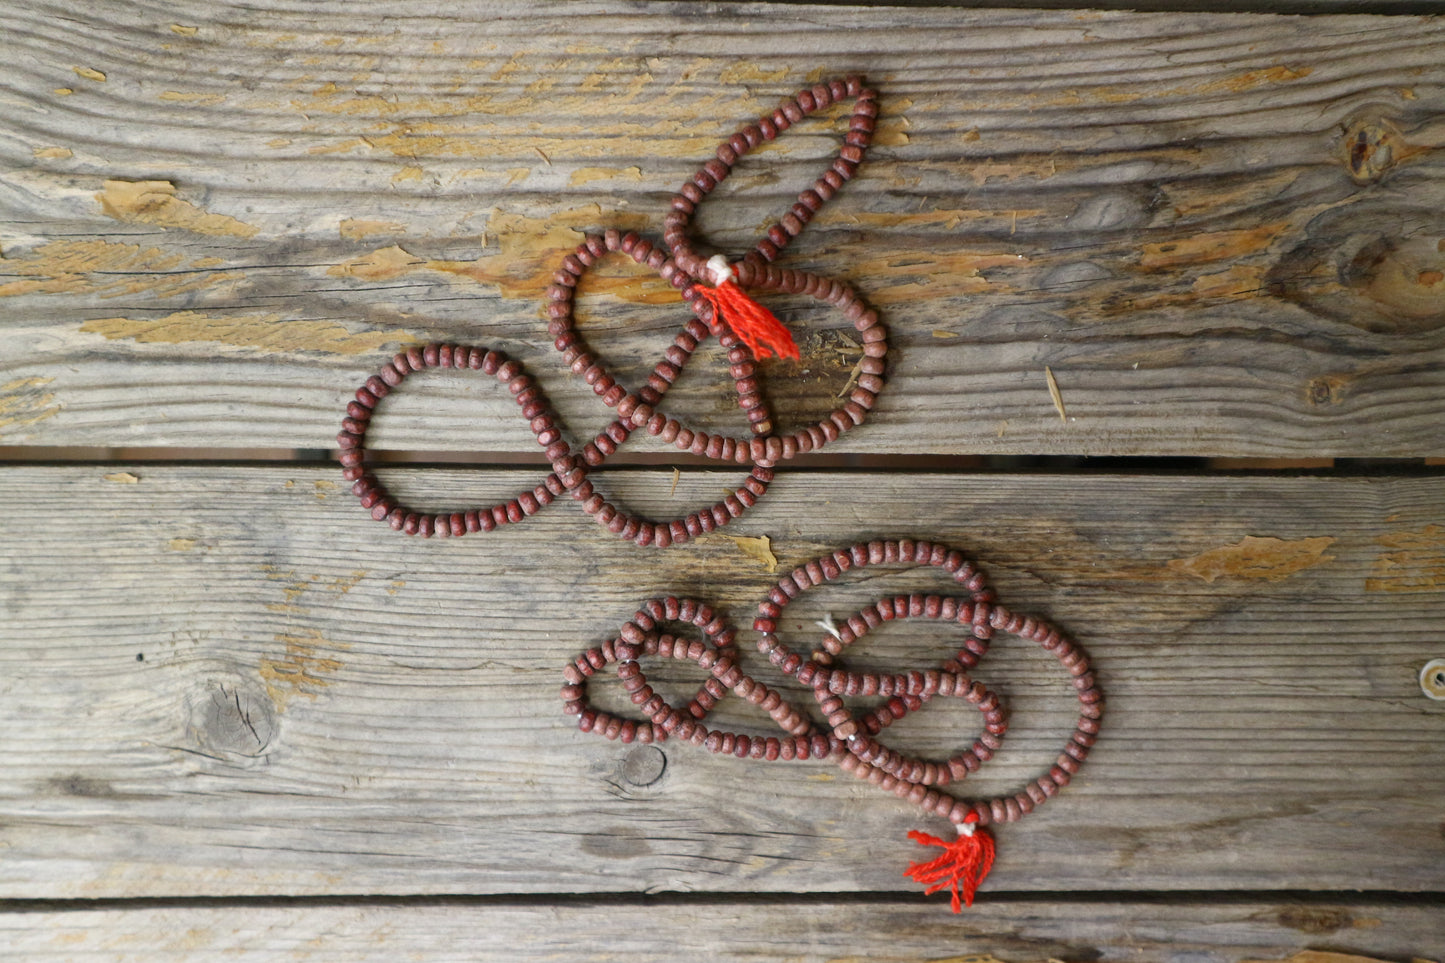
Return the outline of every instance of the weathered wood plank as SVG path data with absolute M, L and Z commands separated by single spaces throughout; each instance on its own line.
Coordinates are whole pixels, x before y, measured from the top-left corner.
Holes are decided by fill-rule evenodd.
M 14 547 L 0 567 L 0 740 L 0 894 L 13 898 L 263 894 L 906 891 L 907 829 L 931 825 L 913 809 L 822 764 L 772 766 L 716 757 L 686 746 L 625 747 L 576 732 L 556 700 L 562 664 L 615 631 L 644 597 L 681 592 L 709 599 L 744 629 L 772 577 L 722 536 L 658 553 L 619 542 L 563 503 L 487 537 L 429 541 L 401 537 L 365 518 L 326 470 L 142 467 L 125 477 L 105 468 L 12 468 L 0 473 L 0 544 Z M 1419 693 L 1416 673 L 1439 652 L 1445 605 L 1445 505 L 1438 479 L 919 476 L 787 472 L 735 535 L 768 535 L 785 571 L 822 550 L 865 538 L 914 534 L 957 544 L 981 559 L 1011 606 L 1055 619 L 1091 651 L 1111 708 L 1091 764 L 1065 793 L 1016 827 L 1003 827 L 991 891 L 1307 889 L 1445 891 L 1439 746 L 1445 711 Z M 978 674 L 1009 701 L 1012 723 L 1005 749 L 969 789 L 981 794 L 1015 787 L 1051 761 L 1074 719 L 1061 672 L 1043 653 L 1003 640 Z M 883 592 L 938 582 L 884 574 L 820 589 L 795 603 L 785 630 L 797 641 Z M 706 473 L 650 472 L 611 472 L 604 482 L 646 512 L 713 497 L 733 477 Z M 526 476 L 516 472 L 398 471 L 397 488 L 432 503 L 506 491 Z M 856 655 L 861 664 L 927 666 L 949 645 L 937 630 L 897 623 Z M 977 719 L 935 705 L 898 728 L 902 746 L 946 755 Z M 647 762 L 666 764 L 656 780 L 634 776 Z M 755 653 L 747 662 L 765 680 L 772 671 Z
M 563 247 L 608 224 L 658 231 L 669 194 L 730 130 L 813 76 L 864 70 L 884 91 L 880 139 L 861 175 L 799 240 L 791 262 L 850 280 L 885 314 L 893 337 L 892 381 L 872 428 L 844 439 L 839 451 L 1288 455 L 1441 455 L 1445 391 L 1444 202 L 1445 21 L 1433 18 L 1231 16 L 743 5 L 703 19 L 687 4 L 480 4 L 271 6 L 240 15 L 203 3 L 40 3 L 8 11 L 0 156 L 0 444 L 326 447 L 344 394 L 392 348 L 417 339 L 498 344 L 527 361 L 579 432 L 589 417 L 585 387 L 560 373 L 538 318 L 538 297 Z M 726 250 L 742 251 L 832 151 L 833 138 L 795 133 L 741 168 L 700 215 L 703 233 Z M 436 383 L 377 438 L 388 447 L 526 450 L 529 443 L 484 391 Z M 622 372 L 646 368 L 677 319 L 658 284 L 612 268 L 592 280 L 587 322 Z M 805 371 L 775 367 L 768 387 L 782 408 L 817 417 L 844 382 L 853 359 L 838 322 L 805 310 Z M 677 411 L 721 420 L 732 407 L 721 382 L 700 374 L 673 402 Z M 1044 368 L 1055 373 L 1068 420 L 1054 410 Z
M 801 963 L 847 960 L 905 961 L 1001 959 L 1031 963 L 1047 960 L 1233 963 L 1248 959 L 1279 959 L 1309 949 L 1314 953 L 1293 963 L 1371 963 L 1364 956 L 1326 956 L 1327 949 L 1402 959 L 1443 955 L 1438 925 L 1440 907 L 1354 901 L 1339 905 L 1239 902 L 1209 905 L 1167 902 L 1107 903 L 1067 900 L 993 902 L 961 918 L 881 900 L 685 904 L 573 901 L 557 906 L 463 904 L 265 907 L 151 907 L 0 913 L 0 932 L 11 949 L 36 962 L 82 958 L 151 963 L 215 958 L 241 961 L 390 961 L 398 958 L 527 961 L 560 959 L 646 963 L 695 958 L 724 961 L 783 960 Z

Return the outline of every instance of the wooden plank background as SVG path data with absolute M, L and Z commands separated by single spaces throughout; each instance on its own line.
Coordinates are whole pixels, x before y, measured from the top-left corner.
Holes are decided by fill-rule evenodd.
M 0 307 L 10 319 L 0 369 L 0 442 L 9 445 L 326 447 L 342 393 L 400 344 L 430 340 L 485 341 L 522 357 L 581 430 L 587 390 L 559 372 L 538 317 L 541 289 L 578 232 L 616 225 L 659 232 L 668 197 L 725 135 L 813 77 L 860 70 L 881 88 L 882 130 L 861 175 L 801 237 L 789 262 L 853 282 L 892 328 L 893 381 L 877 412 L 890 430 L 855 434 L 839 449 L 886 453 L 1357 456 L 1442 455 L 1442 177 L 1445 24 L 1434 18 L 1301 18 L 741 6 L 701 19 L 682 5 L 501 4 L 437 8 L 278 4 L 240 14 L 206 4 L 94 3 L 79 21 L 47 3 L 15 5 L 6 28 L 14 54 L 0 70 L 12 107 L 0 145 L 9 227 L 0 252 Z M 832 153 L 836 123 L 819 122 L 745 163 L 698 217 L 706 239 L 741 253 Z M 678 320 L 665 289 L 619 266 L 597 281 L 587 318 L 622 371 L 648 367 Z M 408 449 L 496 449 L 530 444 L 478 389 L 436 391 L 378 440 Z M 827 404 L 852 366 L 845 321 L 801 310 L 806 356 L 768 386 L 781 407 L 804 414 Z M 672 403 L 686 413 L 715 413 L 729 386 L 703 376 Z M 1069 415 L 1059 420 L 1043 369 L 1054 371 Z
M 1445 495 L 1438 468 L 1445 411 L 1445 19 L 1425 16 L 1283 16 L 782 5 L 123 3 L 5 5 L 0 105 L 0 943 L 21 959 L 542 959 L 774 959 L 1235 960 L 1312 950 L 1445 959 L 1445 778 L 1439 765 L 1445 710 L 1420 693 L 1420 667 L 1445 653 Z M 440 339 L 499 346 L 527 363 L 578 438 L 606 423 L 589 390 L 558 365 L 538 309 L 545 280 L 581 232 L 615 226 L 658 232 L 671 193 L 722 137 L 813 77 L 862 71 L 882 90 L 880 135 L 860 175 L 799 239 L 787 263 L 850 281 L 890 326 L 890 382 L 870 422 L 834 446 L 844 456 L 782 470 L 764 502 L 723 534 L 660 553 L 619 542 L 565 502 L 490 536 L 422 542 L 368 521 L 324 455 L 353 386 L 400 346 Z M 1110 704 L 1103 737 L 1080 777 L 1049 806 L 999 833 L 999 862 L 973 911 L 956 918 L 900 875 L 917 851 L 905 832 L 947 828 L 825 764 L 753 765 L 678 746 L 626 747 L 578 733 L 560 709 L 561 667 L 658 593 L 703 596 L 740 626 L 745 663 L 773 681 L 747 630 L 772 574 L 735 539 L 766 537 L 782 572 L 835 546 L 894 535 L 947 541 L 981 561 L 1010 605 L 1056 620 L 1091 653 Z M 535 443 L 493 385 L 438 372 L 387 402 L 373 439 L 386 458 L 447 466 L 382 468 L 395 490 L 435 508 L 493 500 L 536 482 Z M 979 673 L 1012 708 L 1006 748 L 974 783 L 979 794 L 1015 788 L 1053 759 L 1072 722 L 1068 689 L 1053 659 L 1003 641 Z M 835 149 L 837 113 L 747 160 L 700 214 L 700 232 L 721 250 L 743 251 Z M 648 369 L 680 319 L 666 286 L 610 261 L 587 280 L 581 322 L 625 379 Z M 846 321 L 780 301 L 805 351 L 801 363 L 763 366 L 784 424 L 826 413 L 858 355 Z M 740 483 L 642 442 L 623 451 L 597 482 L 644 512 L 676 514 Z M 794 638 L 884 592 L 938 585 L 915 572 L 842 581 L 789 609 Z M 1067 456 L 1308 458 L 1315 474 L 1159 471 L 1122 459 L 1107 474 Z M 703 349 L 668 403 L 716 428 L 741 423 L 713 350 Z M 937 704 L 896 727 L 900 745 L 944 756 L 977 726 L 971 712 Z M 941 630 L 893 624 L 857 654 L 867 665 L 927 664 L 948 650 Z M 1041 456 L 1038 474 L 970 471 L 978 455 Z
M 420 957 L 496 961 L 544 957 L 665 963 L 689 956 L 735 959 L 957 960 L 1038 963 L 1056 959 L 1191 960 L 1214 963 L 1277 958 L 1309 944 L 1370 945 L 1375 953 L 1407 960 L 1419 945 L 1411 935 L 1430 932 L 1439 908 L 1394 904 L 1305 906 L 1288 903 L 1188 905 L 1099 902 L 1076 899 L 994 902 L 988 911 L 960 918 L 925 907 L 863 899 L 841 903 L 823 900 L 783 909 L 773 904 L 691 905 L 681 912 L 660 912 L 655 903 L 587 900 L 542 909 L 513 901 L 494 906 L 452 900 L 432 905 L 371 905 L 340 907 L 260 907 L 243 911 L 205 906 L 80 909 L 63 913 L 40 911 L 28 916 L 0 915 L 0 934 L 13 939 L 12 948 L 37 961 L 104 958 L 137 963 L 195 960 L 201 951 L 240 961 L 390 961 L 401 944 Z M 1361 956 L 1306 950 L 1291 963 L 1372 963 Z M 994 947 L 997 954 L 939 957 L 940 952 L 979 946 Z
M 773 576 L 720 535 L 681 550 L 639 552 L 563 504 L 489 537 L 431 541 L 401 537 L 369 520 L 321 469 L 136 467 L 134 482 L 107 480 L 101 468 L 8 470 L 0 537 L 33 559 L 4 575 L 11 641 L 5 650 L 8 813 L 0 885 L 9 897 L 705 891 L 830 892 L 906 890 L 904 832 L 930 820 L 823 764 L 765 768 L 667 745 L 663 779 L 631 786 L 627 763 L 656 752 L 581 735 L 561 713 L 555 690 L 568 657 L 609 636 L 644 597 L 679 591 L 709 599 L 742 626 Z M 1093 654 L 1110 701 L 1107 736 L 1070 790 L 1018 827 L 1002 828 L 997 883 L 1011 891 L 1314 889 L 1437 892 L 1445 886 L 1438 831 L 1445 788 L 1435 750 L 1445 716 L 1420 695 L 1415 675 L 1440 644 L 1440 485 L 1433 479 L 911 476 L 906 490 L 886 474 L 789 474 L 736 534 L 769 535 L 783 571 L 850 539 L 916 532 L 924 504 L 929 532 L 984 558 L 1006 602 L 1060 621 Z M 994 791 L 1024 780 L 1055 754 L 1073 718 L 1062 675 L 1042 653 L 1002 643 L 981 673 L 1012 705 L 1009 742 L 975 791 Z M 606 481 L 644 511 L 712 495 L 726 479 L 690 471 L 670 497 L 667 472 L 610 472 Z M 797 639 L 825 612 L 838 617 L 881 593 L 928 583 L 908 576 L 841 585 L 800 602 L 786 629 Z M 520 486 L 523 474 L 401 470 L 407 491 L 428 502 Z M 883 632 L 862 658 L 922 665 L 948 649 L 942 632 Z M 935 753 L 976 722 L 941 706 L 905 731 L 906 744 Z M 752 775 L 756 792 L 719 792 Z

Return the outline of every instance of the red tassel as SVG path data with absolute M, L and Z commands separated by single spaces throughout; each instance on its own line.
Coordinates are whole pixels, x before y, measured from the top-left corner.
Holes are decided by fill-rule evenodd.
M 993 838 L 986 830 L 976 827 L 976 816 L 971 813 L 966 823 L 960 826 L 958 838 L 950 843 L 920 831 L 909 831 L 908 837 L 923 845 L 935 845 L 944 848 L 943 854 L 926 863 L 912 863 L 904 874 L 926 886 L 925 895 L 930 895 L 948 886 L 952 893 L 951 907 L 954 913 L 961 913 L 960 888 L 962 889 L 962 901 L 971 907 L 978 886 L 990 871 L 994 858 L 995 847 Z
M 743 342 L 757 359 L 770 357 L 769 348 L 780 357 L 800 360 L 800 353 L 790 333 L 775 315 L 745 293 L 732 279 L 733 269 L 719 255 L 708 262 L 719 282 L 712 288 L 702 285 L 695 286 L 698 294 L 712 306 L 715 318 L 726 325 L 739 340 Z

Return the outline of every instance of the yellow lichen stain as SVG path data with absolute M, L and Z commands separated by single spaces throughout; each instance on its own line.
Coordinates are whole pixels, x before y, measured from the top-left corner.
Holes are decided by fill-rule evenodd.
M 198 106 L 213 106 L 226 102 L 226 95 L 218 93 L 207 94 L 194 92 L 190 93 L 168 90 L 159 94 L 158 99 L 163 102 L 192 104 Z
M 198 27 L 173 23 L 168 27 L 172 32 L 181 36 L 194 36 L 198 31 Z
M 1004 293 L 1011 289 L 1004 282 L 985 277 L 983 271 L 1005 267 L 1023 268 L 1029 265 L 1028 258 L 1014 254 L 932 248 L 876 253 L 849 266 L 852 274 L 869 279 L 868 302 L 876 306 L 988 292 Z
M 1169 268 L 1187 265 L 1212 262 L 1245 256 L 1267 250 L 1270 244 L 1290 227 L 1289 222 L 1275 222 L 1252 228 L 1202 233 L 1175 240 L 1146 244 L 1141 248 L 1140 265 L 1147 269 Z
M 397 234 L 406 233 L 405 226 L 397 222 L 351 218 L 347 218 L 340 222 L 338 230 L 341 237 L 348 240 L 361 240 L 376 234 Z
M 1240 963 L 1389 963 L 1380 958 L 1331 951 L 1305 950 L 1296 953 L 1282 960 L 1241 960 Z M 1430 963 L 1432 962 L 1415 956 L 1411 963 Z M 1372 924 L 1362 928 L 1373 928 Z
M 251 237 L 259 233 L 259 228 L 226 215 L 210 213 L 180 198 L 174 185 L 168 181 L 133 181 L 106 180 L 103 191 L 95 195 L 105 214 L 119 221 L 148 224 L 165 228 L 175 228 L 215 236 Z
M 337 489 L 338 485 L 334 482 L 326 480 L 317 480 L 313 482 L 313 489 L 315 497 L 320 500 L 324 500 L 329 493 Z
M 391 184 L 398 184 L 410 182 L 419 182 L 423 180 L 425 172 L 422 168 L 415 166 L 405 166 L 391 178 Z
M 1252 70 L 1193 87 L 1190 92 L 1196 94 L 1210 94 L 1222 92 L 1241 93 L 1262 86 L 1287 82 L 1305 78 L 1311 75 L 1312 71 L 1310 67 L 1291 68 L 1281 65 Z
M 581 186 L 595 181 L 606 180 L 623 180 L 637 182 L 642 181 L 642 173 L 640 167 L 635 166 L 625 168 L 607 167 L 580 167 L 569 176 L 569 186 Z
M 518 55 L 501 64 L 492 74 L 495 79 L 483 92 L 411 96 L 395 93 L 358 93 L 331 80 L 282 105 L 310 117 L 330 115 L 373 119 L 376 133 L 354 138 L 326 151 L 368 148 L 407 158 L 470 157 L 480 158 L 545 156 L 578 159 L 609 159 L 636 145 L 638 154 L 667 157 L 707 156 L 720 132 L 698 129 L 698 116 L 749 116 L 764 105 L 746 91 L 724 88 L 713 94 L 698 95 L 693 81 L 683 77 L 671 88 L 658 91 L 651 75 L 630 60 L 621 60 L 627 81 L 619 83 L 617 74 L 603 69 L 564 91 L 556 85 L 567 60 Z M 579 116 L 601 118 L 581 133 L 571 119 Z M 465 82 L 472 83 L 483 68 L 498 63 L 495 59 L 483 59 Z M 697 58 L 698 69 L 722 65 L 721 58 Z
M 57 146 L 35 148 L 31 151 L 34 158 L 41 159 L 68 159 L 73 157 L 73 151 L 69 148 Z
M 344 576 L 324 577 L 319 575 L 301 576 L 293 569 L 283 569 L 278 566 L 266 564 L 260 567 L 262 573 L 268 581 L 278 583 L 282 586 L 282 603 L 266 603 L 265 608 L 269 611 L 293 615 L 305 614 L 306 608 L 299 603 L 303 595 L 313 588 L 338 597 L 346 594 L 368 574 L 368 570 L 355 570 Z M 324 493 L 319 488 L 315 491 L 318 497 L 324 497 Z M 336 484 L 327 482 L 334 488 Z
M 1371 574 L 1366 580 L 1365 587 L 1369 592 L 1407 593 L 1440 591 L 1445 588 L 1445 526 L 1430 524 L 1421 529 L 1393 532 L 1378 536 L 1374 541 L 1388 550 L 1378 555 L 1373 562 Z
M 1275 537 L 1258 537 L 1250 535 L 1236 543 L 1208 550 L 1195 555 L 1169 561 L 1167 567 L 1172 573 L 1197 578 L 1210 584 L 1222 578 L 1281 580 L 1309 568 L 1335 560 L 1334 556 L 1323 554 L 1336 540 L 1333 536 L 1320 536 L 1294 540 L 1285 540 Z
M 593 203 L 536 217 L 492 209 L 487 225 L 488 236 L 497 239 L 499 253 L 468 261 L 427 261 L 426 268 L 497 286 L 504 297 L 532 299 L 542 297 L 563 257 L 583 240 L 584 232 L 595 232 L 609 226 L 622 230 L 647 229 L 647 219 L 641 215 L 622 213 L 604 214 L 599 204 Z M 586 276 L 586 292 L 604 292 L 645 303 L 664 295 L 670 286 L 657 283 L 656 275 L 635 270 L 622 276 L 603 269 L 605 264 Z
M 405 331 L 372 331 L 352 332 L 338 322 L 314 320 L 285 320 L 279 315 L 239 315 L 218 317 L 183 310 L 158 319 L 106 318 L 89 321 L 81 325 L 81 331 L 100 335 L 111 340 L 132 340 L 138 343 L 178 344 L 212 342 L 269 353 L 313 351 L 339 355 L 357 355 L 375 351 L 385 346 L 420 341 L 415 335 Z
M 158 248 L 96 240 L 50 241 L 23 257 L 0 259 L 0 270 L 24 276 L 19 280 L 0 284 L 0 297 L 30 294 L 65 294 L 92 293 L 104 298 L 147 293 L 160 298 L 177 296 L 240 277 L 239 273 L 209 270 L 223 263 L 214 258 L 195 259 L 187 263 L 184 257 Z
M 740 62 L 724 66 L 719 74 L 720 81 L 725 84 L 737 84 L 751 82 L 777 82 L 786 79 L 791 72 L 791 68 L 786 66 L 772 69 L 766 69 L 754 63 Z
M 943 208 L 898 212 L 865 211 L 849 210 L 835 205 L 823 210 L 812 222 L 821 226 L 851 225 L 875 229 L 907 228 L 911 231 L 933 230 L 951 232 L 967 223 L 992 220 L 1000 216 L 997 212 Z M 1041 209 L 1020 209 L 1009 214 L 1029 217 L 1045 216 L 1047 212 Z
M 1191 300 L 1204 300 L 1235 299 L 1258 295 L 1265 286 L 1264 278 L 1269 265 L 1255 264 L 1245 265 L 1233 265 L 1223 272 L 1199 276 L 1191 285 Z
M 895 116 L 881 118 L 877 123 L 872 141 L 872 145 L 890 147 L 905 146 L 911 142 L 907 131 L 910 126 L 910 121 L 905 117 Z
M 329 268 L 327 274 L 373 282 L 390 280 L 424 271 L 435 272 L 497 287 L 504 297 L 530 299 L 542 296 L 562 258 L 580 243 L 584 233 L 568 225 L 569 220 L 595 227 L 601 209 L 594 205 L 581 211 L 563 212 L 551 219 L 533 219 L 494 212 L 487 234 L 496 237 L 501 252 L 469 261 L 427 260 L 413 255 L 396 245 L 370 252 Z M 651 304 L 673 303 L 679 300 L 676 290 L 656 275 L 628 263 L 626 257 L 618 256 L 615 263 L 605 262 L 587 274 L 579 288 L 579 298 L 599 294 L 615 296 L 632 303 Z M 623 223 L 631 223 L 636 218 L 623 218 Z
M 945 958 L 935 957 L 929 957 L 929 963 L 1005 963 L 991 954 L 970 954 Z M 877 957 L 852 955 L 845 957 L 831 957 L 826 963 L 874 963 Z M 1032 960 L 1028 963 L 1062 963 L 1058 959 L 1052 958 Z
M 317 629 L 300 629 L 292 632 L 276 633 L 273 641 L 285 644 L 284 654 L 275 658 L 262 658 L 259 667 L 259 673 L 268 694 L 279 710 L 284 710 L 290 699 L 298 694 L 315 700 L 321 690 L 332 684 L 332 680 L 326 678 L 342 668 L 343 662 L 333 655 L 322 655 L 327 650 L 346 650 L 351 646 L 330 641 Z
M 30 427 L 58 414 L 62 406 L 55 401 L 54 393 L 41 390 L 55 379 L 47 377 L 32 376 L 15 379 L 0 386 L 0 438 L 9 433 L 13 433 L 13 429 Z
M 414 256 L 396 244 L 386 248 L 379 249 L 338 264 L 328 269 L 328 275 L 338 277 L 352 277 L 371 282 L 395 279 L 410 272 L 417 266 L 426 263 L 424 259 Z
M 176 552 L 186 552 L 192 550 L 198 542 L 195 538 L 171 538 L 167 544 L 169 550 Z
M 107 78 L 105 73 L 90 67 L 73 66 L 72 68 L 75 73 L 82 78 L 96 82 L 105 82 Z

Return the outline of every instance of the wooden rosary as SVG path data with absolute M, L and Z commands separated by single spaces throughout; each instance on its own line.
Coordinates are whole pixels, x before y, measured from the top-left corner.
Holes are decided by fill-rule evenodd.
M 646 601 L 613 639 L 582 653 L 566 667 L 560 692 L 566 713 L 578 716 L 580 729 L 624 742 L 660 742 L 672 737 L 740 758 L 771 760 L 832 759 L 848 772 L 954 823 L 958 837 L 949 841 L 913 830 L 908 836 L 921 844 L 943 847 L 944 853 L 931 861 L 909 865 L 905 874 L 926 885 L 928 894 L 949 887 L 955 913 L 968 903 L 993 862 L 994 842 L 983 826 L 1019 820 L 1066 786 L 1087 755 L 1098 733 L 1104 703 L 1085 654 L 1045 621 L 1016 613 L 997 602 L 983 575 L 959 551 L 926 541 L 905 539 L 864 542 L 816 558 L 779 579 L 759 608 L 754 628 L 760 635 L 758 647 L 778 669 L 810 688 L 827 723 L 821 725 L 774 690 L 741 670 L 735 631 L 705 603 L 671 597 Z M 1049 771 L 1012 794 L 964 802 L 941 788 L 976 772 L 1000 747 L 1008 724 L 1000 697 L 967 675 L 982 659 L 996 630 L 1032 641 L 1053 654 L 1068 672 L 1081 706 L 1077 726 Z M 966 597 L 916 593 L 885 597 L 844 620 L 807 658 L 792 651 L 778 638 L 778 624 L 788 603 L 804 592 L 872 565 L 937 567 L 968 592 Z M 886 620 L 929 619 L 957 623 L 969 631 L 960 648 L 934 668 L 891 673 L 849 671 L 836 661 L 841 652 Z M 938 696 L 963 698 L 983 714 L 983 730 L 970 748 L 941 763 L 902 755 L 878 739 L 883 729 Z M 669 704 L 650 687 L 639 661 L 643 656 L 692 660 L 711 674 L 685 707 Z M 707 727 L 703 720 L 729 690 L 767 711 L 784 735 L 752 736 Z M 642 719 L 626 719 L 592 707 L 587 700 L 586 681 L 611 664 Z M 660 630 L 663 623 L 692 623 L 706 639 L 688 641 Z M 886 698 L 886 702 L 860 716 L 845 705 L 845 696 Z
M 564 361 L 619 416 L 575 455 L 540 389 L 519 363 L 494 350 L 453 345 L 432 345 L 400 352 L 357 390 L 337 438 L 344 474 L 372 517 L 410 535 L 459 536 L 521 520 L 566 492 L 607 529 L 642 546 L 669 547 L 727 524 L 757 501 L 772 479 L 772 466 L 801 452 L 816 451 L 864 421 L 883 386 L 886 332 L 878 317 L 847 284 L 805 272 L 778 268 L 769 263 L 854 173 L 873 134 L 877 95 L 857 78 L 814 85 L 728 139 L 674 196 L 663 237 L 670 253 L 632 232 L 589 235 L 563 261 L 547 291 L 549 332 Z M 397 501 L 365 466 L 365 435 L 377 404 L 411 373 L 431 367 L 479 370 L 505 383 L 551 463 L 552 473 L 530 490 L 493 507 L 435 513 L 418 512 Z M 685 233 L 698 203 L 725 178 L 739 158 L 813 112 L 850 96 L 855 98 L 849 131 L 838 157 L 739 263 L 729 266 L 721 257 L 704 261 L 691 247 Z M 753 358 L 767 357 L 770 348 L 785 357 L 799 357 L 791 336 L 776 317 L 743 293 L 743 288 L 811 296 L 839 308 L 858 332 L 864 351 L 858 382 L 843 405 L 812 426 L 778 437 L 757 379 Z M 653 269 L 678 290 L 694 315 L 654 367 L 646 385 L 634 391 L 618 383 L 582 338 L 573 321 L 574 292 L 581 276 L 608 252 L 622 252 Z M 608 501 L 586 476 L 640 427 L 688 452 L 708 459 L 752 467 L 748 479 L 737 492 L 711 507 L 662 523 L 627 513 Z M 710 334 L 728 351 L 729 371 L 753 435 L 749 438 L 725 437 L 689 427 L 656 409 L 698 344 Z
M 574 452 L 539 386 L 517 361 L 483 347 L 435 344 L 400 352 L 356 390 L 337 438 L 344 475 L 372 517 L 413 536 L 461 536 L 520 521 L 566 493 L 606 529 L 639 545 L 666 549 L 727 524 L 764 496 L 778 462 L 821 448 L 864 421 L 884 384 L 887 331 L 846 283 L 771 263 L 853 174 L 871 139 L 877 114 L 876 93 L 854 77 L 809 86 L 727 139 L 672 199 L 660 246 L 633 232 L 590 235 L 563 259 L 547 292 L 548 331 L 564 361 L 618 415 L 601 433 Z M 944 853 L 904 871 L 930 893 L 949 888 L 955 913 L 968 903 L 993 863 L 994 841 L 984 826 L 1019 820 L 1067 785 L 1098 734 L 1104 703 L 1085 654 L 1048 623 L 1003 607 L 979 570 L 958 550 L 921 539 L 865 542 L 818 557 L 779 579 L 760 604 L 754 624 L 760 651 L 781 671 L 811 690 L 825 724 L 742 670 L 735 630 L 705 602 L 673 597 L 646 600 L 614 638 L 581 653 L 565 668 L 561 698 L 582 731 L 629 743 L 680 740 L 741 758 L 774 761 L 825 759 L 955 825 L 954 840 L 911 830 L 909 837 Z M 505 384 L 550 462 L 553 471 L 531 489 L 493 506 L 433 513 L 416 511 L 395 499 L 365 465 L 365 434 L 378 404 L 411 373 L 437 367 L 481 371 Z M 850 97 L 854 102 L 844 143 L 830 165 L 739 262 L 700 256 L 687 236 L 696 208 L 743 156 L 809 115 Z M 1010 795 L 966 802 L 943 790 L 978 770 L 1000 747 L 1008 724 L 1001 698 L 969 675 L 987 652 L 995 631 L 1033 641 L 1054 655 L 1068 672 L 1081 706 L 1077 727 L 1048 771 Z M 647 266 L 676 287 L 694 315 L 674 338 L 642 387 L 630 389 L 617 381 L 576 329 L 573 307 L 577 283 L 598 260 L 615 251 Z M 837 307 L 858 331 L 864 352 L 856 385 L 841 407 L 807 428 L 779 436 L 756 374 L 755 358 L 800 356 L 787 328 L 743 290 L 807 295 Z M 741 487 L 710 507 L 662 522 L 632 514 L 607 499 L 588 475 L 640 428 L 694 455 L 751 469 Z M 868 566 L 922 566 L 939 569 L 967 594 L 913 594 L 886 596 L 837 625 L 807 657 L 790 650 L 779 637 L 779 622 L 792 598 Z M 659 407 L 698 345 L 710 335 L 722 345 L 752 437 L 728 437 L 685 425 Z M 927 619 L 959 624 L 968 631 L 960 648 L 932 668 L 886 673 L 849 671 L 840 662 L 843 651 L 886 620 Z M 879 739 L 889 725 L 939 696 L 963 698 L 982 713 L 983 728 L 971 747 L 940 763 L 906 756 Z M 673 706 L 652 689 L 640 663 L 645 657 L 693 660 L 709 674 L 685 706 Z M 705 726 L 707 715 L 729 691 L 767 711 L 783 734 L 760 737 Z M 630 719 L 597 709 L 588 702 L 587 682 L 610 665 L 642 718 Z M 849 696 L 885 700 L 861 715 L 846 705 Z M 663 629 L 690 625 L 703 634 L 690 640 Z

